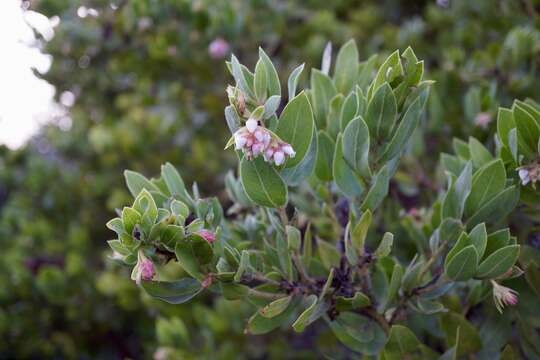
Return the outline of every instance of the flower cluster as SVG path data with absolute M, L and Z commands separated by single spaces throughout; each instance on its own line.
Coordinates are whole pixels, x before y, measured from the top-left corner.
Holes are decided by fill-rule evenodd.
M 500 285 L 496 282 L 492 280 L 491 282 L 493 287 L 493 296 L 495 304 L 499 312 L 501 312 L 505 305 L 516 305 L 518 302 L 518 293 L 514 290 L 504 286 Z
M 253 119 L 246 120 L 246 126 L 239 129 L 234 135 L 236 150 L 242 150 L 247 158 L 250 159 L 256 158 L 257 156 L 262 155 L 265 161 L 272 163 L 273 162 L 278 166 L 283 164 L 287 157 L 295 157 L 295 152 L 291 145 L 282 141 L 265 128 L 259 125 L 257 120 Z

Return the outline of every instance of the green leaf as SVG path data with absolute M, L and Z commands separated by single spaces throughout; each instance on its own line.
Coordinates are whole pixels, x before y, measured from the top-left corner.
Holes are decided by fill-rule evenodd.
M 396 297 L 398 293 L 404 273 L 403 267 L 399 264 L 395 264 L 392 273 L 389 286 L 388 285 L 388 290 L 387 295 L 384 302 L 381 306 L 383 310 L 387 309 L 388 307 Z
M 177 200 L 173 200 L 170 206 L 171 210 L 174 215 L 179 216 L 185 219 L 189 216 L 189 209 L 187 205 L 182 202 Z
M 272 95 L 274 96 L 269 97 L 265 103 L 264 106 L 264 111 L 262 117 L 263 119 L 267 119 L 272 117 L 275 116 L 276 112 L 278 109 L 281 102 L 281 97 L 276 95 Z
M 259 310 L 259 312 L 263 317 L 267 318 L 271 318 L 276 316 L 282 313 L 289 305 L 293 297 L 292 296 L 288 296 L 273 301 L 269 304 L 267 305 L 263 308 Z
M 366 89 L 373 76 L 373 74 L 377 61 L 377 54 L 373 55 L 365 61 L 359 64 L 359 73 L 357 85 L 360 89 Z
M 484 253 L 484 258 L 486 258 L 493 253 L 499 249 L 509 244 L 510 238 L 510 229 L 506 228 L 492 233 L 488 235 L 486 249 Z
M 181 241 L 176 244 L 175 251 L 176 256 L 181 267 L 192 277 L 200 281 L 202 281 L 204 277 L 199 268 L 199 264 L 196 255 L 195 255 L 190 242 L 186 241 Z
M 173 165 L 169 163 L 162 165 L 161 172 L 162 177 L 166 184 L 169 191 L 172 196 L 178 195 L 183 196 L 186 194 L 186 190 L 185 185 L 180 175 Z
M 126 233 L 126 231 L 122 219 L 117 217 L 112 219 L 107 222 L 106 227 L 111 230 L 115 232 L 119 236 Z
M 470 160 L 471 156 L 469 148 L 469 145 L 465 142 L 455 137 L 452 141 L 453 148 L 455 153 L 461 158 L 465 160 Z
M 290 101 L 295 97 L 298 80 L 304 68 L 305 64 L 301 64 L 296 68 L 292 71 L 288 79 L 288 89 L 289 101 Z
M 458 178 L 450 187 L 444 199 L 442 206 L 442 214 L 443 218 L 449 218 L 461 219 L 466 201 L 471 191 L 472 165 L 469 161 Z
M 390 167 L 393 166 L 392 162 L 387 162 L 383 167 L 375 176 L 372 181 L 372 185 L 363 202 L 360 209 L 365 210 L 369 209 L 373 211 L 377 208 L 387 195 L 388 194 L 390 178 L 391 178 Z
M 352 198 L 361 195 L 364 189 L 358 178 L 354 173 L 343 157 L 342 134 L 339 134 L 337 139 L 336 144 L 333 162 L 333 174 L 334 180 L 339 189 L 348 197 Z
M 323 181 L 331 181 L 333 178 L 332 173 L 334 152 L 335 148 L 335 144 L 331 137 L 324 130 L 320 130 L 318 134 L 318 147 L 317 158 L 315 166 L 315 173 L 318 178 Z
M 499 221 L 514 209 L 519 199 L 519 188 L 515 186 L 510 186 L 490 200 L 470 217 L 467 222 L 467 227 L 473 226 L 481 222 Z
M 381 156 L 381 161 L 389 160 L 397 156 L 402 151 L 414 132 L 418 125 L 426 103 L 429 93 L 429 87 L 424 88 L 408 108 L 394 133 L 392 138 L 385 148 Z
M 251 97 L 255 97 L 253 90 L 253 84 L 251 79 L 246 78 L 246 74 L 243 69 L 237 58 L 233 55 L 231 55 L 231 60 L 232 74 L 237 84 L 238 88 Z
M 531 158 L 536 152 L 538 138 L 540 137 L 540 126 L 536 122 L 531 114 L 530 114 L 521 106 L 515 103 L 514 102 L 513 111 L 513 115 L 517 130 L 519 151 Z
M 389 255 L 392 249 L 393 240 L 394 236 L 391 232 L 386 232 L 383 236 L 383 237 L 377 249 L 375 250 L 374 255 L 377 257 L 384 257 Z
M 266 80 L 268 88 L 268 92 L 269 96 L 277 95 L 281 97 L 281 87 L 279 78 L 276 70 L 270 59 L 267 55 L 262 48 L 259 48 L 259 56 L 264 66 L 266 73 Z
M 483 261 L 480 264 L 476 273 L 477 278 L 494 279 L 506 273 L 515 263 L 519 255 L 520 245 L 508 245 L 497 250 L 490 255 Z
M 293 167 L 302 161 L 306 155 L 312 140 L 314 123 L 311 107 L 308 99 L 303 91 L 287 104 L 280 117 L 276 133 L 280 138 L 291 145 L 296 153 L 295 158 L 288 158 L 285 163 L 284 167 L 287 168 Z
M 376 355 L 384 345 L 386 338 L 385 334 L 381 327 L 374 321 L 362 315 L 350 312 L 343 312 L 333 321 L 327 321 L 331 329 L 340 342 L 352 350 L 368 355 Z
M 235 109 L 232 105 L 230 105 L 225 108 L 224 113 L 227 124 L 232 135 L 233 134 L 242 126 L 242 125 L 239 117 Z
M 380 67 L 375 78 L 370 86 L 368 94 L 368 99 L 371 99 L 373 95 L 384 82 L 391 83 L 395 78 L 404 74 L 403 66 L 400 59 L 399 50 L 397 50 L 391 54 Z
M 262 206 L 269 207 L 281 207 L 285 205 L 287 201 L 287 188 L 284 182 L 280 176 L 272 166 L 264 161 L 261 157 L 252 160 L 242 159 L 240 166 L 240 175 L 243 187 L 250 200 Z
M 483 144 L 479 142 L 476 138 L 470 136 L 469 141 L 469 147 L 472 161 L 475 167 L 475 168 L 479 168 L 492 161 L 493 157 L 489 151 L 485 148 Z
M 312 69 L 311 76 L 311 91 L 313 110 L 316 123 L 318 129 L 323 129 L 326 124 L 326 118 L 328 111 L 328 107 L 332 98 L 338 93 L 331 79 L 320 71 L 316 69 Z
M 149 191 L 155 191 L 160 192 L 159 188 L 150 181 L 145 177 L 139 173 L 129 170 L 125 170 L 124 175 L 126 182 L 128 188 L 133 197 L 137 197 L 142 190 L 145 189 Z
M 239 265 L 236 272 L 234 276 L 234 281 L 236 282 L 240 282 L 245 272 L 249 269 L 250 263 L 250 256 L 248 251 L 246 250 L 242 250 L 240 261 Z
M 287 225 L 286 227 L 286 231 L 288 244 L 288 248 L 291 250 L 299 250 L 301 245 L 301 235 L 300 230 L 299 230 L 293 226 Z
M 450 262 L 455 255 L 467 246 L 472 245 L 469 236 L 464 232 L 462 232 L 458 239 L 446 256 L 445 261 L 445 267 L 447 267 L 449 262 Z
M 348 94 L 352 89 L 355 84 L 356 79 L 358 75 L 358 57 L 359 59 L 358 50 L 355 41 L 351 39 L 341 47 L 338 53 L 336 63 L 334 75 L 334 81 L 338 91 L 344 94 Z
M 343 134 L 343 156 L 350 166 L 359 174 L 367 178 L 371 177 L 371 172 L 369 166 L 369 156 L 370 136 L 368 128 L 364 121 L 361 117 L 355 117 L 347 126 Z
M 300 315 L 292 325 L 293 329 L 297 332 L 303 332 L 308 325 L 312 323 L 315 319 L 311 319 L 314 313 L 318 303 L 318 296 L 311 294 L 306 299 L 307 307 Z M 319 317 L 323 314 L 319 314 L 318 313 Z
M 455 281 L 465 281 L 473 277 L 476 271 L 477 267 L 478 259 L 478 255 L 474 246 L 470 245 L 461 250 L 454 256 L 451 259 L 445 267 L 445 272 L 447 277 Z
M 341 108 L 341 112 L 339 117 L 340 119 L 340 128 L 342 132 L 345 129 L 349 123 L 356 115 L 358 111 L 358 98 L 356 92 L 351 92 L 345 99 Z
M 149 295 L 153 297 L 175 305 L 184 303 L 190 300 L 202 291 L 202 289 L 200 282 L 192 278 L 184 278 L 178 281 L 170 282 L 148 281 L 142 281 L 142 286 Z
M 207 264 L 211 262 L 213 258 L 213 251 L 212 247 L 209 242 L 199 235 L 197 234 L 190 234 L 187 238 L 188 241 L 190 241 L 193 250 L 193 254 L 195 255 L 199 263 L 199 264 L 203 265 Z
M 325 268 L 329 269 L 335 266 L 339 266 L 341 256 L 339 252 L 334 245 L 319 239 L 317 239 L 317 247 L 320 258 Z
M 504 348 L 501 354 L 500 360 L 518 360 L 514 353 L 512 346 L 509 344 L 507 344 Z
M 354 227 L 351 232 L 351 239 L 353 247 L 357 251 L 359 255 L 364 255 L 364 247 L 365 241 L 372 219 L 372 214 L 370 210 L 366 210 L 362 215 L 359 221 Z
M 501 141 L 505 146 L 510 147 L 508 138 L 510 130 L 516 127 L 513 117 L 512 110 L 500 107 L 498 111 L 497 122 L 497 133 Z
M 419 341 L 413 332 L 406 327 L 401 325 L 393 325 L 390 331 L 387 343 L 386 343 L 382 352 L 382 359 L 387 360 L 416 359 L 437 359 L 436 353 L 419 342 Z
M 471 243 L 475 248 L 477 252 L 479 260 L 482 258 L 486 248 L 487 242 L 487 232 L 486 228 L 485 223 L 480 223 L 472 229 L 469 234 L 469 238 Z
M 475 327 L 464 318 L 461 314 L 450 312 L 439 315 L 440 328 L 445 332 L 448 347 L 455 346 L 457 347 L 457 355 L 461 356 L 474 353 L 480 350 L 482 346 L 482 341 Z M 458 338 L 456 335 L 459 327 L 460 336 Z
M 255 69 L 254 80 L 254 89 L 256 98 L 259 102 L 263 102 L 266 98 L 267 93 L 267 89 L 266 70 L 264 65 L 260 59 L 256 65 Z
M 327 122 L 326 126 L 326 130 L 332 138 L 336 138 L 338 133 L 340 132 L 340 118 L 342 110 L 342 106 L 344 101 L 344 96 L 341 94 L 337 94 L 330 102 L 327 116 L 326 120 Z
M 371 304 L 370 298 L 362 292 L 358 291 L 354 295 L 353 297 L 348 298 L 341 296 L 336 296 L 336 308 L 340 311 L 352 310 L 368 306 Z
M 308 268 L 311 262 L 312 254 L 312 240 L 311 223 L 309 223 L 304 234 L 304 237 L 302 253 L 302 261 L 305 267 Z
M 473 175 L 472 186 L 469 197 L 467 199 L 465 206 L 465 215 L 470 216 L 480 209 L 495 196 L 504 190 L 506 179 L 506 173 L 503 162 L 499 159 L 498 159 L 484 165 Z
M 298 186 L 305 180 L 310 177 L 314 170 L 316 165 L 316 160 L 319 149 L 318 140 L 315 127 L 313 127 L 313 134 L 311 143 L 307 153 L 302 161 L 293 167 L 282 169 L 279 173 L 288 186 L 295 187 L 293 186 Z
M 290 322 L 291 317 L 298 307 L 300 303 L 300 298 L 295 296 L 289 304 L 287 308 L 278 315 L 271 318 L 267 318 L 261 315 L 258 310 L 249 320 L 245 331 L 246 334 L 251 334 L 256 335 L 265 334 L 285 324 Z
M 378 89 L 374 94 L 372 99 L 369 101 L 365 118 L 365 121 L 369 129 L 369 132 L 374 140 L 377 139 L 382 140 L 387 138 L 393 128 L 397 115 L 397 104 L 391 86 L 386 82 L 378 88 Z

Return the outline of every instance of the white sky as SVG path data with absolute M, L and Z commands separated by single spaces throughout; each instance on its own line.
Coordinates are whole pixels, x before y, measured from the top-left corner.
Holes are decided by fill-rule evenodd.
M 49 55 L 42 54 L 39 48 L 39 44 L 29 24 L 46 39 L 50 40 L 54 34 L 53 26 L 58 19 L 51 19 L 32 11 L 22 12 L 20 0 L 0 0 L 0 143 L 15 148 L 20 146 L 39 129 L 39 125 L 47 121 L 54 108 L 53 98 L 55 90 L 53 86 L 35 76 L 32 69 L 36 70 L 41 73 L 47 72 L 50 67 L 52 59 Z

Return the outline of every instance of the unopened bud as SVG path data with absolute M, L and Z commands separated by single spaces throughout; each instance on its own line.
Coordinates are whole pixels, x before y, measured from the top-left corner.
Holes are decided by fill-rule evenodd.
M 133 269 L 131 276 L 131 279 L 136 281 L 137 285 L 140 285 L 141 280 L 149 281 L 153 280 L 156 274 L 153 262 L 149 258 L 145 256 L 143 250 L 138 250 L 138 259 L 137 263 Z
M 197 234 L 201 236 L 203 238 L 210 243 L 213 243 L 215 240 L 215 234 L 212 232 L 206 229 L 201 229 Z

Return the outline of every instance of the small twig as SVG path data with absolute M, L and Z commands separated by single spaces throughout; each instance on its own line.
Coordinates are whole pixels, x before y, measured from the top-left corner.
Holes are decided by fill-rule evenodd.
M 252 295 L 253 296 L 270 300 L 276 300 L 284 297 L 288 295 L 281 293 L 270 293 L 257 290 L 250 288 L 249 287 L 248 295 Z

